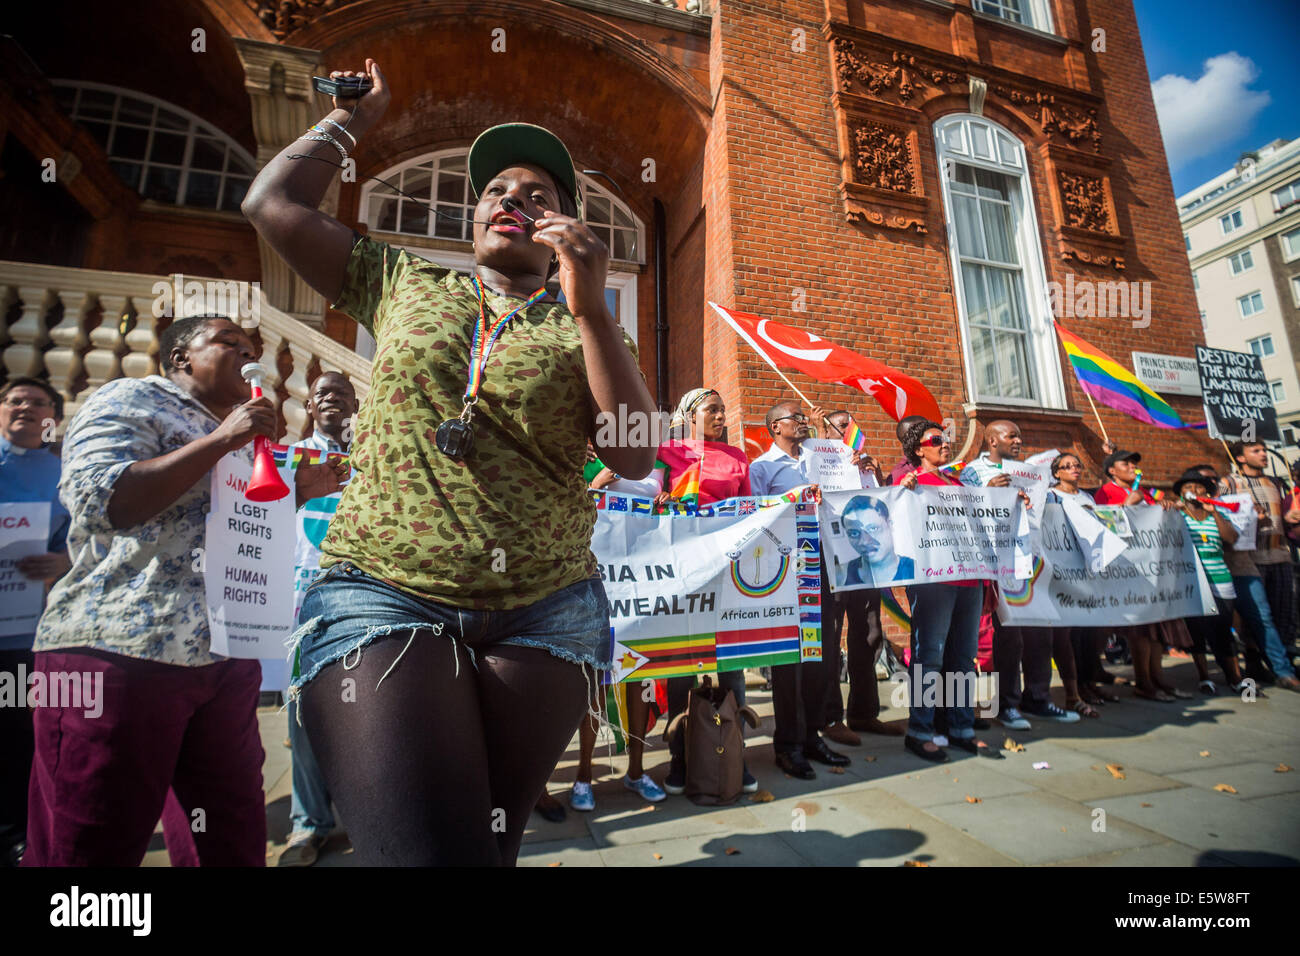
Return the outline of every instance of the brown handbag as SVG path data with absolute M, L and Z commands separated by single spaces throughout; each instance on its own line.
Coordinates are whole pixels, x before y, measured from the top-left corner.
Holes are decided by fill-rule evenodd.
M 742 794 L 744 751 L 742 719 L 755 729 L 758 725 L 757 715 L 750 707 L 737 705 L 734 693 L 712 684 L 710 677 L 704 676 L 702 685 L 691 690 L 686 711 L 673 719 L 664 734 L 670 745 L 677 734 L 683 734 L 686 766 L 685 795 L 696 804 L 713 806 L 733 803 Z

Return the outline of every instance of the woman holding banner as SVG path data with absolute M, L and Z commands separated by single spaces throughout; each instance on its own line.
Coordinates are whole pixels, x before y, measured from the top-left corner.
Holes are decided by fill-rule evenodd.
M 936 679 L 942 689 L 945 674 L 960 675 L 955 688 L 974 687 L 974 668 L 984 591 L 977 580 L 945 583 L 919 584 L 906 587 L 912 618 L 912 639 L 909 684 L 913 693 L 905 748 L 925 760 L 938 763 L 948 760 L 947 752 L 934 743 L 934 706 L 926 706 L 921 690 Z M 925 420 L 909 426 L 903 436 L 903 452 L 915 469 L 898 482 L 903 488 L 914 489 L 920 485 L 962 487 L 960 482 L 939 470 L 951 460 L 951 446 L 939 424 Z M 974 698 L 948 702 L 948 737 L 952 745 L 987 758 L 1002 759 L 1001 753 L 974 737 Z
M 1079 627 L 1052 628 L 1052 653 L 1066 693 L 1066 708 L 1077 713 L 1084 718 L 1096 718 L 1100 715 L 1093 705 L 1102 703 L 1104 696 L 1094 683 L 1093 675 L 1098 666 L 1100 632 L 1093 628 Z M 1075 454 L 1063 453 L 1056 456 L 1049 466 L 1054 485 L 1047 491 L 1046 502 L 1060 504 L 1069 501 L 1082 505 L 1093 505 L 1093 499 L 1079 489 L 1079 483 L 1082 473 L 1082 462 Z
M 264 167 L 241 207 L 258 232 L 305 282 L 375 335 L 377 349 L 370 390 L 360 409 L 352 458 L 354 470 L 322 548 L 325 573 L 305 597 L 298 637 L 302 669 L 290 693 L 301 693 L 302 719 L 363 865 L 514 864 L 530 812 L 589 705 L 594 673 L 611 665 L 609 607 L 589 545 L 596 513 L 582 477 L 588 438 L 602 461 L 624 478 L 641 479 L 655 463 L 657 414 L 631 345 L 604 303 L 609 250 L 580 218 L 578 180 L 569 151 L 552 132 L 523 122 L 496 126 L 480 134 L 468 153 L 475 265 L 466 275 L 363 236 L 318 209 L 344 156 L 381 119 L 391 94 L 377 63 L 366 60 L 371 90 L 335 109 Z M 546 285 L 556 274 L 566 302 L 559 303 Z
M 695 388 L 683 394 L 669 423 L 669 439 L 660 446 L 657 457 L 669 467 L 666 485 L 673 500 L 690 504 L 707 504 L 731 498 L 750 496 L 749 461 L 742 451 L 726 443 L 726 405 L 720 394 L 711 388 Z M 670 746 L 670 770 L 664 782 L 664 790 L 675 795 L 683 793 L 685 788 L 684 735 L 678 734 Z M 677 677 L 667 679 L 668 724 L 687 707 L 691 688 L 695 685 L 695 677 Z M 718 672 L 718 686 L 733 693 L 738 707 L 745 704 L 744 670 Z M 758 783 L 745 765 L 743 773 L 743 790 L 748 793 L 757 792 Z
M 60 496 L 72 517 L 67 539 L 73 569 L 54 586 L 36 635 L 36 670 L 47 675 L 74 675 L 83 689 L 97 688 L 92 702 L 82 695 L 82 706 L 42 707 L 34 711 L 35 739 L 25 866 L 136 866 L 141 862 L 171 786 L 185 818 L 201 808 L 208 824 L 191 835 L 201 865 L 264 866 L 266 819 L 262 779 L 263 756 L 256 716 L 261 668 L 256 660 L 215 659 L 210 651 L 203 559 L 206 514 L 210 509 L 211 469 L 230 452 L 251 463 L 252 438 L 276 435 L 276 411 L 267 398 L 253 399 L 239 369 L 258 354 L 244 329 L 222 316 L 175 319 L 158 338 L 162 376 L 116 379 L 97 389 L 70 424 L 65 437 Z M 297 470 L 298 503 L 337 490 L 347 468 L 323 464 Z

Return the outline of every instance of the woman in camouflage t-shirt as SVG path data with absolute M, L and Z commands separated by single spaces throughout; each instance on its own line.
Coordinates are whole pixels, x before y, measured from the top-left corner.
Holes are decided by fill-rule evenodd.
M 327 163 L 293 160 L 305 151 L 332 162 L 379 119 L 390 97 L 381 71 L 368 59 L 373 88 L 350 109 L 339 108 L 268 164 L 251 188 L 243 210 L 259 232 L 305 281 L 370 331 L 377 342 L 370 391 L 359 412 L 352 452 L 353 475 L 322 548 L 325 573 L 304 599 L 293 693 L 301 693 L 303 722 L 362 864 L 513 864 L 530 811 L 585 711 L 594 670 L 608 667 L 611 648 L 608 607 L 589 545 L 595 515 L 581 476 L 588 437 L 609 467 L 632 479 L 646 475 L 654 463 L 657 435 L 643 447 L 603 442 L 597 414 L 640 415 L 656 420 L 632 347 L 604 304 L 608 251 L 578 217 L 576 176 L 566 148 L 552 133 L 524 123 L 495 127 L 476 139 L 467 162 L 478 199 L 473 215 L 476 266 L 469 276 L 364 237 L 316 209 L 334 174 Z M 514 312 L 482 364 L 481 387 L 471 400 L 471 354 L 483 356 L 488 331 Z M 545 282 L 557 273 L 565 305 L 545 292 Z

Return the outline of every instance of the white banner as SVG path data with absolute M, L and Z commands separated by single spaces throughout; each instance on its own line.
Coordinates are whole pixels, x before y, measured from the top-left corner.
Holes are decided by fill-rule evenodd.
M 1050 471 L 1050 461 L 1040 463 L 1013 460 L 1004 458 L 1002 462 L 1002 473 L 1008 476 L 1012 487 L 1026 492 L 1032 506 L 1028 511 L 1028 517 L 1032 534 L 1036 534 L 1040 523 L 1047 492 L 1052 482 Z
M 45 592 L 45 582 L 27 578 L 17 568 L 17 562 L 25 557 L 48 553 L 51 504 L 47 502 L 0 503 L 0 594 L 4 594 L 0 606 L 0 636 L 33 634 L 42 611 Z
M 1006 624 L 1018 626 L 1122 626 L 1217 613 L 1213 595 L 1181 515 L 1158 506 L 1138 505 L 1125 508 L 1126 548 L 1104 568 L 1094 565 L 1096 550 L 1081 546 L 1061 506 L 1049 503 L 1044 513 L 1040 536 L 1041 552 L 1035 556 L 1033 574 L 1026 580 L 1003 578 L 999 583 L 999 618 Z
M 1238 537 L 1232 549 L 1236 551 L 1251 551 L 1257 549 L 1257 540 L 1258 518 L 1253 497 L 1249 492 L 1239 494 L 1220 496 L 1218 500 L 1239 505 L 1238 509 L 1235 513 L 1229 509 L 1220 509 L 1220 513 L 1230 522 L 1238 533 Z
M 592 544 L 611 609 L 615 682 L 795 663 L 804 658 L 820 656 L 820 575 L 815 514 L 810 501 L 806 517 L 795 513 L 805 505 L 773 498 L 765 508 L 755 499 L 733 499 L 700 507 L 702 513 L 653 515 L 649 499 L 597 491 L 591 493 L 598 509 Z M 800 585 L 806 578 L 812 589 Z
M 912 490 L 896 487 L 822 493 L 821 530 L 832 589 L 838 591 L 922 583 L 1027 576 L 1032 568 L 1028 520 L 1016 489 L 960 486 L 942 487 L 921 485 Z
M 294 608 L 295 507 L 292 493 L 279 501 L 262 503 L 248 501 L 244 494 L 253 467 L 229 454 L 219 461 L 212 471 L 211 510 L 207 517 L 204 559 L 206 595 L 213 655 L 237 658 L 285 658 L 284 641 L 292 631 Z

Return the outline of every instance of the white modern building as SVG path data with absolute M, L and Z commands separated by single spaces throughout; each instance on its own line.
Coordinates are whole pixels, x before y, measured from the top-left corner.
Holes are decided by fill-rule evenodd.
M 1295 356 L 1300 355 L 1300 140 L 1277 140 L 1254 152 L 1245 154 L 1232 169 L 1178 198 L 1178 208 L 1208 346 L 1254 352 L 1260 358 L 1272 390 L 1288 458 L 1294 460 L 1300 453 L 1295 446 L 1300 436 L 1300 383 Z

